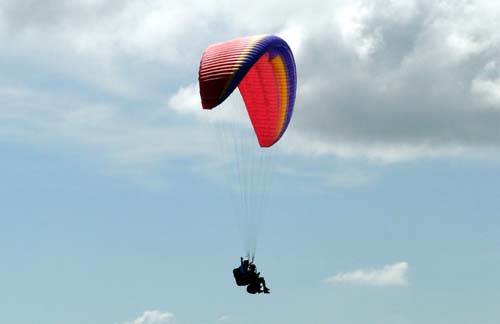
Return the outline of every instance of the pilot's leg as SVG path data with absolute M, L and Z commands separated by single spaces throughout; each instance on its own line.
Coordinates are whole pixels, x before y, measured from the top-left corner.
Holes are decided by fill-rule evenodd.
M 263 277 L 261 277 L 260 276 L 259 281 L 262 285 L 264 294 L 265 293 L 269 293 L 269 289 L 266 285 L 265 281 Z

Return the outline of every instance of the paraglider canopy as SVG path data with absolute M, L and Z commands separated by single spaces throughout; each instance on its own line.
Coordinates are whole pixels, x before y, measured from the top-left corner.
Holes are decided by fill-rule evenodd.
M 238 87 L 242 96 L 260 147 L 270 147 L 279 140 L 286 130 L 291 118 L 295 101 L 296 89 L 296 70 L 293 55 L 287 43 L 281 38 L 271 35 L 261 35 L 240 38 L 212 45 L 207 48 L 203 54 L 200 64 L 199 73 L 199 82 L 202 105 L 204 109 L 212 109 L 220 104 Z

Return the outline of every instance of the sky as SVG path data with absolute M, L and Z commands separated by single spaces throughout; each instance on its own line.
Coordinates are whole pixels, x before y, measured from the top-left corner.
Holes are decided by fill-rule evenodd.
M 497 324 L 500 317 L 500 220 L 498 216 L 500 173 L 500 67 L 499 5 L 491 1 L 413 1 L 409 0 L 335 1 L 198 1 L 0 0 L 0 322 L 16 324 L 201 324 L 294 323 L 329 324 Z M 198 68 L 202 53 L 209 44 L 256 34 L 275 34 L 286 40 L 294 53 L 297 69 L 297 97 L 293 118 L 284 136 L 268 153 L 269 176 L 257 239 L 256 263 L 272 292 L 268 295 L 251 296 L 235 284 L 231 272 L 245 251 L 238 182 L 228 174 L 235 170 L 233 155 L 220 149 L 225 143 L 216 125 L 248 126 L 243 103 L 237 92 L 212 112 L 202 111 L 198 88 Z

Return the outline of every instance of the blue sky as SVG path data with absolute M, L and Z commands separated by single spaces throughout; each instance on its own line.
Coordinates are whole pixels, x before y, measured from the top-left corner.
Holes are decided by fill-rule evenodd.
M 496 29 L 500 7 L 488 1 L 367 1 L 303 2 L 257 1 L 250 7 L 243 1 L 192 2 L 166 1 L 76 1 L 72 3 L 0 0 L 0 314 L 2 323 L 183 324 L 212 323 L 371 323 L 376 324 L 499 323 L 500 222 L 498 218 L 500 90 L 500 40 Z M 244 250 L 236 182 L 225 175 L 234 168 L 231 153 L 221 154 L 212 120 L 244 127 L 243 104 L 236 92 L 213 117 L 202 112 L 197 92 L 197 72 L 201 54 L 209 44 L 241 36 L 263 33 L 278 34 L 289 42 L 297 60 L 298 86 L 296 109 L 288 131 L 274 149 L 268 166 L 273 172 L 259 234 L 256 263 L 273 291 L 270 295 L 251 296 L 235 285 L 231 274 Z

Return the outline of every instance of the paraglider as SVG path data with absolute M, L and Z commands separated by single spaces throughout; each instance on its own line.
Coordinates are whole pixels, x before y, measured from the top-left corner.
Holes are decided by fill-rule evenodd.
M 199 85 L 201 101 L 203 109 L 211 110 L 224 102 L 237 87 L 240 91 L 253 129 L 254 134 L 260 147 L 258 154 L 263 154 L 264 148 L 269 148 L 278 142 L 288 128 L 294 108 L 296 92 L 296 70 L 294 58 L 291 50 L 287 43 L 279 37 L 272 35 L 261 35 L 239 38 L 211 45 L 203 53 L 199 69 Z M 264 183 L 268 181 L 267 168 L 262 164 L 263 158 L 255 159 L 257 166 L 249 156 L 248 151 L 237 145 L 233 145 L 238 148 L 235 153 L 238 176 L 242 189 L 242 213 L 247 225 L 251 223 L 251 218 L 258 218 L 260 212 L 258 208 L 253 206 L 262 204 L 263 198 L 258 196 L 265 191 Z M 269 293 L 264 280 L 256 270 L 254 262 L 256 242 L 247 243 L 247 260 L 241 259 L 241 267 L 234 269 L 233 274 L 238 285 L 247 286 L 247 292 L 254 294 L 263 292 Z M 249 160 L 251 165 L 245 168 L 243 163 Z M 245 236 L 255 236 L 255 234 Z
M 260 277 L 260 272 L 258 272 L 255 264 L 251 261 L 247 259 L 243 260 L 240 256 L 240 267 L 233 269 L 233 275 L 238 286 L 247 286 L 247 292 L 251 294 L 264 293 L 269 294 L 270 292 L 269 288 L 266 285 L 265 279 L 262 277 Z
M 293 55 L 287 43 L 277 36 L 269 35 L 267 36 L 254 36 L 240 38 L 209 46 L 202 55 L 199 71 L 199 82 L 202 105 L 204 109 L 211 109 L 219 105 L 238 87 L 242 96 L 260 146 L 269 147 L 276 143 L 285 132 L 290 122 L 295 101 L 296 87 L 296 70 Z

